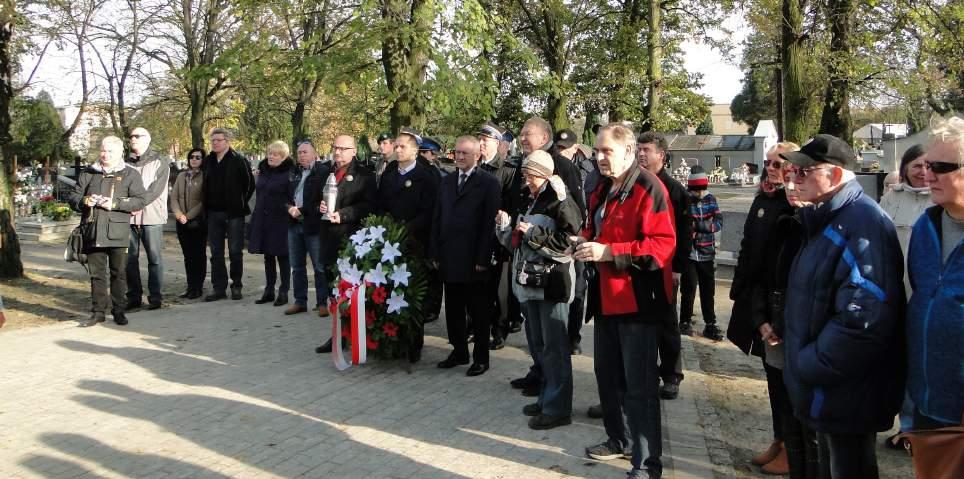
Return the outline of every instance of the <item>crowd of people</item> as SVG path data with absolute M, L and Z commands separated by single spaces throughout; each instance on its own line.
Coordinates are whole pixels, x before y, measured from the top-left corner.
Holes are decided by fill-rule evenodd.
M 169 170 L 150 147 L 150 134 L 140 127 L 132 131 L 127 162 L 120 138 L 104 138 L 99 161 L 82 172 L 70 202 L 82 212 L 91 278 L 92 315 L 81 326 L 104 322 L 109 305 L 116 324 L 127 324 L 126 311 L 143 305 L 138 255 L 142 244 L 148 260 L 148 308 L 162 307 L 161 233 L 171 207 L 184 259 L 188 299 L 202 297 L 209 251 L 212 289 L 205 302 L 228 298 L 241 301 L 246 216 L 248 253 L 264 255 L 265 289 L 257 304 L 287 305 L 287 316 L 309 311 L 307 260 L 311 259 L 316 299 L 311 310 L 325 317 L 339 248 L 369 214 L 387 214 L 408 227 L 408 252 L 427 266 L 431 288 L 421 314 L 425 323 L 438 318 L 444 301 L 450 354 L 436 366 L 447 369 L 468 365 L 466 376 L 479 376 L 490 369 L 489 351 L 503 348 L 508 334 L 523 330 L 533 362 L 526 375 L 510 382 L 536 401 L 522 408 L 532 429 L 551 429 L 572 423 L 572 354 L 581 354 L 581 325 L 594 319 L 594 366 L 600 402 L 587 413 L 603 419 L 607 439 L 585 450 L 594 460 L 631 459 L 630 478 L 660 477 L 662 469 L 660 401 L 676 399 L 684 376 L 680 356 L 681 334 L 693 335 L 694 300 L 699 289 L 704 337 L 717 342 L 725 337 L 714 312 L 716 235 L 723 228 L 722 215 L 701 167 L 693 167 L 685 186 L 670 176 L 666 138 L 655 132 L 637 133 L 621 123 L 600 126 L 592 150 L 578 144 L 572 130 L 554 131 L 544 119 L 532 117 L 518 134 L 521 156 L 508 156 L 512 133 L 491 122 L 454 141 L 454 171 L 439 163 L 441 143 L 409 128 L 378 138 L 380 154 L 373 163 L 358 160 L 353 136 L 337 135 L 325 160 L 310 139 L 298 142 L 294 160 L 283 140 L 268 145 L 266 160 L 254 167 L 231 147 L 231 133 L 217 127 L 210 132 L 211 153 L 192 148 L 168 195 Z M 877 477 L 874 434 L 889 429 L 900 410 L 902 431 L 960 424 L 963 409 L 961 364 L 964 276 L 964 120 L 953 118 L 936 127 L 929 149 L 911 148 L 900 164 L 900 183 L 884 197 L 883 208 L 865 194 L 855 178 L 856 156 L 846 141 L 820 134 L 802 147 L 782 142 L 767 153 L 764 179 L 749 211 L 730 295 L 735 302 L 725 336 L 746 353 L 762 357 L 773 415 L 774 443 L 752 460 L 767 472 L 805 478 Z M 425 324 L 408 347 L 408 361 L 420 361 Z M 315 351 L 331 352 L 330 338 Z M 498 293 L 503 284 L 511 293 L 504 299 Z

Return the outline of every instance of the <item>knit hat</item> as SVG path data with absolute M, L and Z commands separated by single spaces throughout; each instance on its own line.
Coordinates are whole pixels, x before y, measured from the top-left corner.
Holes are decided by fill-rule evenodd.
M 554 162 L 551 156 L 546 151 L 538 150 L 530 154 L 525 161 L 522 166 L 523 171 L 527 172 L 536 176 L 547 178 L 551 177 L 554 172 Z
M 695 165 L 690 169 L 690 173 L 688 177 L 687 186 L 689 190 L 706 190 L 708 187 L 708 178 L 703 168 L 699 165 Z

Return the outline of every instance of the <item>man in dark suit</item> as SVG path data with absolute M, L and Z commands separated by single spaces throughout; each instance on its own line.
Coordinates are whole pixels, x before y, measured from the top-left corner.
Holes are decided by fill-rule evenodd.
M 394 149 L 396 160 L 386 168 L 380 179 L 377 196 L 377 208 L 379 212 L 389 215 L 406 226 L 408 233 L 407 249 L 415 256 L 424 259 L 431 232 L 431 223 L 435 204 L 438 194 L 439 178 L 433 166 L 427 166 L 416 161 L 419 150 L 419 134 L 412 129 L 402 128 L 394 141 Z M 420 360 L 424 337 L 423 325 L 418 324 L 419 330 L 409 350 L 409 360 L 414 363 Z M 429 296 L 441 289 L 440 285 L 430 285 Z M 426 308 L 432 308 L 433 304 L 427 304 Z
M 480 293 L 484 287 L 491 265 L 492 243 L 491 238 L 499 205 L 500 187 L 495 177 L 476 166 L 480 155 L 479 142 L 475 137 L 463 136 L 456 141 L 455 161 L 457 172 L 442 179 L 432 221 L 431 258 L 438 267 L 445 286 L 445 309 L 449 340 L 455 350 L 437 366 L 446 369 L 469 363 L 466 311 L 472 316 L 475 336 L 472 365 L 467 372 L 468 377 L 484 374 L 489 369 L 489 323 L 491 312 L 486 295 Z
M 321 176 L 327 180 L 320 183 L 323 192 L 316 192 L 322 200 L 319 204 L 319 213 L 329 213 L 327 221 L 323 220 L 320 226 L 321 246 L 321 260 L 325 267 L 325 271 L 334 271 L 339 250 L 346 239 L 360 229 L 362 220 L 375 210 L 377 192 L 374 172 L 360 165 L 354 156 L 356 149 L 354 139 L 349 135 L 339 135 L 333 143 L 332 152 L 333 162 L 327 165 Z M 329 177 L 333 177 L 337 185 L 337 199 L 335 205 L 327 205 L 324 200 L 323 191 L 324 185 Z M 319 353 L 327 353 L 332 351 L 332 343 L 330 338 L 326 343 L 315 349 Z

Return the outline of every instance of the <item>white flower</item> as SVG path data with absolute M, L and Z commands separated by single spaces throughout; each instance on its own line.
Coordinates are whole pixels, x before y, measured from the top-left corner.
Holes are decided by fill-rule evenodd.
M 377 286 L 387 283 L 385 273 L 380 262 L 375 268 L 366 273 L 365 280 Z
M 390 243 L 386 242 L 382 250 L 381 262 L 384 263 L 394 264 L 395 259 L 402 255 L 398 248 L 399 244 L 395 243 Z
M 386 232 L 386 228 L 379 226 L 368 228 L 369 231 L 368 236 L 369 240 L 374 242 L 375 241 L 384 242 L 383 234 Z
M 351 261 L 345 258 L 339 258 L 336 262 L 338 269 L 339 272 L 342 272 L 348 269 L 348 268 L 352 267 Z
M 356 258 L 362 258 L 370 252 L 372 247 L 370 243 L 367 243 L 356 246 L 355 253 Z
M 399 311 L 408 305 L 404 298 L 404 294 L 393 290 L 390 297 L 387 301 L 387 313 L 391 314 L 392 313 Z
M 407 264 L 403 263 L 403 264 L 395 266 L 390 278 L 396 285 L 402 285 L 407 286 L 409 282 L 409 278 L 411 277 L 411 273 L 407 269 Z
M 338 297 L 340 293 L 337 287 L 333 288 L 332 289 L 332 297 Z
M 350 238 L 353 244 L 357 246 L 364 244 L 367 238 L 366 230 L 363 229 L 356 232 Z
M 345 270 L 341 272 L 341 278 L 355 286 L 361 284 L 362 280 L 362 272 L 358 270 L 355 266 L 351 266 Z

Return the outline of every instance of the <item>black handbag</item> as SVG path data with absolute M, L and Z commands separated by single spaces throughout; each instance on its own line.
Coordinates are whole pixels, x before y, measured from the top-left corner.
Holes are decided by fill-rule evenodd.
M 85 245 L 90 239 L 91 228 L 94 227 L 92 223 L 82 223 L 73 229 L 68 237 L 64 255 L 65 262 L 77 262 L 86 267 L 87 261 L 87 255 L 85 251 Z
M 543 289 L 545 300 L 551 302 L 568 302 L 572 288 L 572 280 L 568 271 L 568 263 L 536 263 L 525 261 L 516 266 L 515 278 L 517 283 L 523 286 L 534 288 Z

